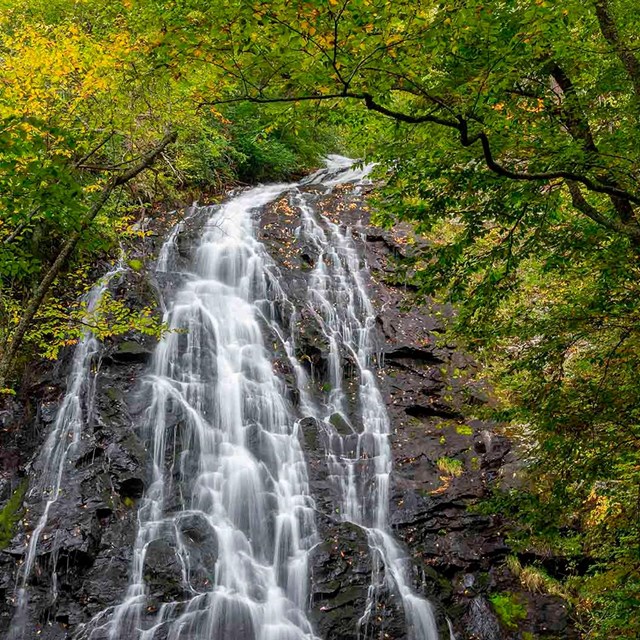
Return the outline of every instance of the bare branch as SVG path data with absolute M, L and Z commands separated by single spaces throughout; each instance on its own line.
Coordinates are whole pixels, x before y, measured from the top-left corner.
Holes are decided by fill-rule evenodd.
M 356 93 L 346 90 L 340 93 L 273 97 L 245 95 L 221 101 L 216 101 L 202 104 L 220 104 L 246 101 L 263 104 L 278 103 L 288 103 L 342 99 L 351 99 L 363 101 L 367 109 L 398 121 L 410 124 L 432 123 L 458 131 L 462 146 L 469 147 L 480 141 L 486 166 L 497 175 L 519 181 L 544 182 L 555 180 L 565 180 L 575 183 L 580 183 L 590 191 L 603 194 L 635 204 L 640 204 L 640 197 L 610 183 L 568 170 L 537 172 L 529 172 L 515 171 L 499 163 L 494 157 L 489 137 L 484 131 L 469 135 L 469 121 L 461 116 L 454 118 L 446 118 L 433 113 L 414 115 L 391 109 L 377 102 L 370 93 Z M 615 230 L 633 238 L 640 237 L 640 229 L 637 225 L 622 222 L 616 225 Z M 611 227 L 611 220 L 605 226 Z
M 111 131 L 106 137 L 93 148 L 77 161 L 74 165 L 75 168 L 80 168 L 99 150 L 115 135 L 115 131 Z

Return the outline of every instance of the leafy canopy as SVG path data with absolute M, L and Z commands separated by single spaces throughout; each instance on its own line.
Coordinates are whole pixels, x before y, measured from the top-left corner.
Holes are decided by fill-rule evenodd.
M 640 336 L 638 328 L 640 207 L 640 63 L 637 55 L 640 33 L 640 12 L 630 0 L 548 1 L 424 1 L 328 0 L 324 2 L 225 3 L 223 11 L 200 12 L 199 25 L 189 36 L 205 57 L 221 59 L 227 75 L 238 82 L 211 104 L 246 101 L 262 104 L 324 104 L 341 109 L 360 147 L 382 162 L 387 183 L 377 200 L 377 220 L 384 225 L 409 220 L 430 242 L 427 249 L 416 249 L 405 276 L 425 293 L 456 303 L 459 313 L 452 331 L 479 355 L 500 399 L 499 417 L 521 428 L 532 463 L 530 489 L 498 498 L 499 505 L 522 525 L 523 545 L 568 560 L 563 578 L 570 587 L 587 638 L 636 637 L 640 629 L 637 613 L 640 576 L 638 505 L 640 478 L 639 378 Z M 370 115 L 357 120 L 354 106 Z

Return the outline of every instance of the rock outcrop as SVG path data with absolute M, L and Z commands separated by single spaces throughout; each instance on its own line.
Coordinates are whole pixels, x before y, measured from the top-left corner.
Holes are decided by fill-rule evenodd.
M 417 307 L 412 290 L 402 285 L 396 261 L 414 242 L 407 230 L 383 231 L 370 225 L 365 190 L 348 185 L 331 191 L 313 185 L 305 188 L 315 195 L 315 205 L 337 224 L 351 226 L 370 269 L 370 288 L 378 316 L 379 383 L 390 415 L 393 464 L 390 518 L 396 537 L 401 540 L 411 561 L 414 588 L 434 603 L 443 638 L 449 637 L 447 619 L 452 622 L 457 640 L 573 638 L 564 602 L 553 596 L 527 593 L 503 563 L 509 552 L 501 517 L 484 515 L 473 508 L 518 464 L 511 442 L 491 423 L 469 418 L 468 406 L 487 402 L 490 396 L 472 360 L 440 339 L 441 323 L 453 311 L 426 301 Z M 28 586 L 29 598 L 25 613 L 32 636 L 50 640 L 76 637 L 83 622 L 121 602 L 126 591 L 137 519 L 136 507 L 149 479 L 144 433 L 139 432 L 145 410 L 144 377 L 155 346 L 141 336 L 131 335 L 105 345 L 93 369 L 94 388 L 85 401 L 90 416 L 80 445 L 68 459 L 62 493 L 52 508 Z M 316 509 L 320 542 L 314 550 L 311 583 L 311 619 L 319 636 L 328 640 L 357 639 L 373 571 L 382 571 L 360 528 L 342 521 L 336 510 L 336 494 L 327 476 L 322 429 L 310 418 L 302 422 L 302 435 Z M 5 504 L 24 478 L 33 486 L 38 473 L 37 451 L 54 422 L 70 361 L 68 353 L 57 366 L 36 368 L 24 383 L 25 395 L 7 401 L 0 413 L 0 498 Z M 286 193 L 261 213 L 259 236 L 278 266 L 282 288 L 299 311 L 297 356 L 320 392 L 327 383 L 327 344 L 305 305 L 308 273 L 315 260 L 313 248 L 302 244 L 296 232 L 300 218 Z M 29 536 L 44 506 L 43 496 L 27 491 L 15 535 L 0 555 L 0 633 L 7 635 L 15 610 L 16 578 Z M 181 596 L 181 575 L 172 552 L 160 540 L 148 554 L 145 575 L 156 605 Z M 116 291 L 142 307 L 152 301 L 160 309 L 173 284 L 171 275 L 128 271 L 114 284 Z M 367 637 L 401 640 L 407 636 L 401 601 L 390 587 L 380 592 L 374 613 L 367 619 Z M 196 519 L 183 522 L 190 553 L 199 569 L 190 579 L 204 588 L 217 551 Z M 184 266 L 205 216 L 189 216 L 178 239 L 175 260 Z M 500 618 L 491 597 L 505 592 L 521 604 L 523 612 L 516 623 Z M 294 375 L 274 339 L 274 363 L 285 380 L 292 381 Z M 141 252 L 144 257 L 159 250 L 160 236 L 148 239 Z M 353 370 L 344 385 L 356 384 Z M 291 384 L 291 402 L 299 400 Z

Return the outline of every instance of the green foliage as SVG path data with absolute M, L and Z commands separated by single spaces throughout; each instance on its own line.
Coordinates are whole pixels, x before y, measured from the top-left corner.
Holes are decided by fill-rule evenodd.
M 214 58 L 200 60 L 204 41 L 198 29 L 202 23 L 196 8 L 123 0 L 114 1 L 30 0 L 17 4 L 0 1 L 0 82 L 4 88 L 0 97 L 0 343 L 9 343 L 26 304 L 70 233 L 80 228 L 97 196 L 113 173 L 130 167 L 161 138 L 168 127 L 178 130 L 178 142 L 167 149 L 152 172 L 141 173 L 125 190 L 117 190 L 81 236 L 66 270 L 60 275 L 24 342 L 24 359 L 36 354 L 54 358 L 62 345 L 71 344 L 94 319 L 87 320 L 76 300 L 89 284 L 87 268 L 101 259 L 112 259 L 141 238 L 135 223 L 144 215 L 156 215 L 159 201 L 167 208 L 180 206 L 202 196 L 218 194 L 236 183 L 286 179 L 315 165 L 321 152 L 336 143 L 330 132 L 333 125 L 317 114 L 304 113 L 282 106 L 265 111 L 244 103 L 215 107 L 207 103 L 238 82 L 225 74 Z M 146 312 L 126 314 L 115 300 L 107 300 L 111 310 L 97 321 L 97 335 L 108 336 L 103 320 L 108 319 L 115 334 L 126 328 L 157 333 L 158 327 Z M 143 266 L 134 258 L 128 264 L 135 272 Z
M 514 576 L 519 578 L 522 587 L 532 593 L 546 593 L 561 597 L 568 601 L 571 600 L 571 595 L 562 586 L 559 581 L 550 576 L 543 568 L 533 565 L 522 566 L 517 556 L 512 555 L 507 557 L 505 564 Z
M 437 459 L 436 464 L 437 468 L 442 472 L 450 476 L 457 477 L 463 474 L 463 465 L 462 461 L 456 459 L 445 457 Z
M 466 425 L 457 425 L 456 428 L 456 432 L 461 435 L 464 435 L 469 436 L 473 435 L 473 430 L 470 426 Z
M 27 487 L 26 482 L 22 482 L 14 491 L 0 513 L 0 549 L 4 549 L 8 545 L 12 538 L 17 524 L 22 514 L 22 505 L 25 492 Z
M 495 594 L 490 597 L 490 601 L 497 615 L 501 622 L 507 629 L 514 630 L 518 628 L 519 623 L 527 617 L 527 608 L 525 604 L 520 601 L 517 595 L 507 592 L 502 593 Z
M 618 565 L 612 568 L 601 566 L 589 576 L 572 581 L 570 585 L 576 588 L 580 607 L 582 607 L 584 619 L 589 620 L 589 625 L 582 628 L 584 634 L 592 633 L 591 629 L 597 629 L 595 637 L 613 636 L 632 639 L 638 637 L 637 633 L 640 628 L 640 573 L 632 566 L 623 567 Z
M 130 268 L 136 272 L 141 271 L 144 266 L 143 262 L 141 260 L 137 259 L 132 259 L 127 262 L 127 263 Z
M 42 356 L 49 359 L 56 359 L 62 347 L 76 344 L 88 330 L 100 340 L 122 335 L 132 331 L 158 338 L 166 331 L 166 326 L 160 321 L 152 308 L 148 306 L 137 310 L 129 307 L 121 300 L 114 298 L 110 292 L 106 290 L 95 308 L 88 312 L 85 303 L 77 303 L 70 309 L 52 299 L 41 310 L 37 317 L 36 327 L 30 332 L 28 340 L 34 344 Z

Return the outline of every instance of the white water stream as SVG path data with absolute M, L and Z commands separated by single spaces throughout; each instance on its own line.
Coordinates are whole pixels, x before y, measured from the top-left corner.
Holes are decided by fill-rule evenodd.
M 64 489 L 63 483 L 69 456 L 79 443 L 84 429 L 90 419 L 95 389 L 95 375 L 91 373 L 91 366 L 100 350 L 100 344 L 88 328 L 83 334 L 75 349 L 70 373 L 67 380 L 67 390 L 58 411 L 53 428 L 39 453 L 35 466 L 38 473 L 38 481 L 28 494 L 45 500 L 45 505 L 34 529 L 28 537 L 26 552 L 19 570 L 16 593 L 16 608 L 9 636 L 10 640 L 25 639 L 24 616 L 28 601 L 28 582 L 33 573 L 39 544 L 49 521 L 50 513 Z M 124 270 L 123 264 L 119 263 L 103 277 L 85 296 L 88 317 L 96 310 L 113 277 Z M 51 557 L 53 592 L 50 599 L 54 602 L 57 596 L 56 557 L 56 539 L 50 544 L 53 550 Z
M 220 207 L 212 208 L 184 286 L 167 303 L 165 319 L 171 330 L 160 341 L 147 382 L 149 398 L 143 428 L 151 460 L 150 479 L 140 503 L 129 585 L 122 603 L 97 615 L 74 637 L 91 640 L 318 640 L 306 614 L 309 606 L 310 555 L 318 540 L 299 431 L 301 419 L 314 416 L 328 432 L 327 469 L 339 488 L 341 518 L 364 528 L 375 563 L 366 611 L 356 624 L 365 639 L 382 585 L 400 594 L 410 640 L 439 640 L 431 605 L 412 590 L 408 558 L 390 532 L 388 506 L 392 457 L 389 442 L 389 418 L 375 377 L 375 312 L 367 292 L 367 272 L 350 231 L 335 224 L 314 209 L 312 197 L 292 185 L 274 185 L 246 190 Z M 293 327 L 297 311 L 284 299 L 274 263 L 256 237 L 256 211 L 286 192 L 301 215 L 300 237 L 316 249 L 317 258 L 308 283 L 308 304 L 329 344 L 330 390 L 320 402 L 313 398 L 304 371 L 296 360 Z M 50 500 L 55 502 L 68 449 L 78 438 L 83 421 L 80 397 L 89 377 L 89 364 L 97 346 L 89 333 L 77 349 L 67 397 L 45 449 L 48 468 L 57 470 Z M 149 591 L 148 559 L 159 540 L 169 549 L 180 567 L 180 592 L 159 603 Z M 326 168 L 302 182 L 331 188 L 345 182 L 360 183 L 372 166 L 352 167 L 352 162 L 334 155 Z M 295 370 L 300 401 L 295 411 L 285 384 L 274 368 L 267 333 L 279 338 Z M 343 384 L 345 358 L 358 373 L 355 414 Z M 168 272 L 181 225 L 170 234 L 159 256 L 158 272 Z M 43 525 L 35 529 L 22 573 L 25 586 Z M 345 435 L 334 426 L 336 414 L 352 431 Z
M 308 488 L 306 467 L 298 436 L 298 423 L 288 402 L 284 382 L 275 374 L 263 336 L 261 321 L 275 322 L 272 304 L 274 285 L 268 272 L 272 262 L 255 236 L 253 211 L 276 198 L 288 185 L 276 185 L 249 190 L 215 211 L 206 226 L 194 260 L 193 272 L 170 305 L 165 319 L 171 329 L 157 348 L 150 384 L 151 396 L 146 416 L 153 467 L 151 481 L 142 500 L 130 582 L 125 601 L 115 609 L 109 621 L 90 630 L 89 638 L 168 639 L 240 638 L 262 640 L 311 640 L 315 637 L 307 617 L 309 551 L 316 542 L 312 500 Z M 151 544 L 160 538 L 168 542 L 182 565 L 184 596 L 163 605 L 151 621 L 144 563 Z M 192 572 L 189 532 L 196 522 L 199 536 L 207 537 L 214 547 L 210 579 L 202 583 Z
M 330 389 L 321 419 L 329 434 L 327 455 L 329 472 L 339 486 L 342 499 L 340 510 L 343 519 L 365 528 L 372 551 L 384 569 L 384 579 L 392 582 L 402 599 L 410 640 L 438 640 L 439 636 L 434 614 L 429 602 L 415 594 L 409 578 L 410 561 L 389 530 L 389 482 L 392 465 L 392 456 L 389 441 L 389 418 L 377 383 L 374 361 L 376 315 L 367 291 L 367 269 L 360 257 L 349 228 L 342 228 L 315 210 L 308 195 L 297 193 L 292 200 L 301 213 L 300 237 L 316 249 L 317 257 L 308 286 L 309 306 L 321 327 L 329 347 Z M 349 401 L 343 387 L 345 358 L 358 371 L 357 408 L 359 425 L 349 424 Z M 340 182 L 331 175 L 331 169 L 346 169 L 348 180 L 360 181 L 368 175 L 372 165 L 354 169 L 342 158 L 329 159 L 329 177 L 322 180 L 323 184 L 332 186 Z M 380 587 L 378 583 L 379 571 L 374 571 L 366 612 L 359 621 L 361 636 L 366 637 Z M 337 415 L 339 422 L 350 427 L 351 433 L 341 433 L 335 425 Z

